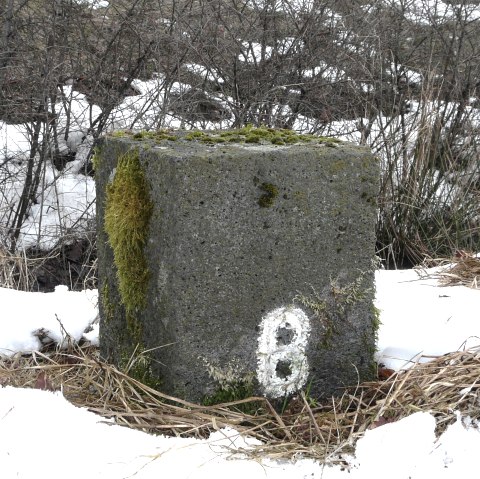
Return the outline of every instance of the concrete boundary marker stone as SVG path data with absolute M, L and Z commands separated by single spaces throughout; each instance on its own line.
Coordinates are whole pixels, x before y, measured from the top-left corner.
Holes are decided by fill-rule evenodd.
M 325 397 L 340 392 L 342 388 L 373 377 L 377 318 L 373 305 L 376 202 L 379 180 L 379 164 L 367 148 L 315 137 L 303 137 L 287 131 L 250 128 L 228 132 L 192 132 L 120 133 L 100 140 L 95 159 L 96 164 L 101 355 L 123 368 L 130 362 L 131 372 L 169 394 L 199 403 L 210 398 L 236 399 L 239 390 L 276 399 L 306 387 L 313 396 Z M 117 225 L 126 238 L 112 241 Z M 130 359 L 134 353 L 142 358 L 132 366 Z M 123 174 L 128 163 L 134 174 Z

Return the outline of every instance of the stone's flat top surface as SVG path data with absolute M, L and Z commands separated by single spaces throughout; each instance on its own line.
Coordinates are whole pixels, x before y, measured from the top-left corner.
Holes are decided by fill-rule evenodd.
M 104 148 L 113 143 L 118 146 L 122 144 L 124 148 L 135 148 L 151 159 L 157 157 L 170 162 L 201 162 L 194 166 L 198 179 L 208 173 L 206 163 L 218 157 L 218 167 L 213 167 L 218 173 L 220 169 L 229 176 L 225 178 L 228 182 L 230 175 L 239 178 L 243 175 L 252 173 L 245 163 L 252 161 L 260 167 L 262 175 L 269 173 L 264 168 L 270 161 L 276 163 L 272 170 L 273 175 L 283 159 L 289 162 L 281 170 L 293 168 L 298 172 L 292 171 L 294 177 L 299 171 L 313 168 L 322 170 L 328 175 L 357 178 L 361 173 L 364 183 L 369 182 L 366 178 L 377 175 L 378 169 L 377 161 L 368 148 L 330 138 L 311 135 L 300 135 L 290 130 L 276 130 L 268 128 L 254 128 L 246 127 L 238 130 L 220 131 L 172 131 L 162 130 L 151 132 L 118 131 L 104 138 Z M 360 168 L 354 165 L 359 162 L 363 163 Z M 371 183 L 377 183 L 374 178 Z
M 248 126 L 243 128 L 230 130 L 207 130 L 203 131 L 197 130 L 176 130 L 138 131 L 136 132 L 128 130 L 115 132 L 108 136 L 111 138 L 120 138 L 131 139 L 138 142 L 147 141 L 162 144 L 166 142 L 176 142 L 180 143 L 185 142 L 202 143 L 208 145 L 226 145 L 241 144 L 245 146 L 276 146 L 278 147 L 283 146 L 305 144 L 335 146 L 343 143 L 335 138 L 325 137 L 309 134 L 299 134 L 292 130 L 282 129 L 276 129 L 264 127 L 254 127 Z

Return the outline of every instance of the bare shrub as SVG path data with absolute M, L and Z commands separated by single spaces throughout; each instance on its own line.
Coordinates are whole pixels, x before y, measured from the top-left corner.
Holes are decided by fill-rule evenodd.
M 347 139 L 370 146 L 383 163 L 382 186 L 379 200 L 378 249 L 388 264 L 400 266 L 418 262 L 426 256 L 447 255 L 456 249 L 479 249 L 478 222 L 478 154 L 480 50 L 476 7 L 465 0 L 452 2 L 378 0 L 374 2 L 319 0 L 214 0 L 143 0 L 110 2 L 108 7 L 97 8 L 86 2 L 66 1 L 0 0 L 0 121 L 21 126 L 27 141 L 19 157 L 5 152 L 0 163 L 0 183 L 3 187 L 0 208 L 0 242 L 12 253 L 24 247 L 23 235 L 36 210 L 46 211 L 47 189 L 63 179 L 68 172 L 92 174 L 89 162 L 96 137 L 114 128 L 220 128 L 262 124 Z M 59 235 L 65 235 L 93 220 L 92 211 L 86 208 L 73 223 L 59 221 Z M 39 232 L 35 247 L 46 249 Z

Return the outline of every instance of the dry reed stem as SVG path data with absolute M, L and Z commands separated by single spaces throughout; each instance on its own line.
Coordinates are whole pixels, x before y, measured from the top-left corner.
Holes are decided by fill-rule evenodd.
M 455 421 L 455 410 L 476 419 L 480 416 L 480 349 L 452 353 L 423 364 L 417 364 L 408 370 L 396 373 L 386 380 L 361 384 L 341 396 L 315 405 L 315 401 L 301 393 L 299 397 L 292 399 L 283 413 L 279 414 L 265 398 L 257 397 L 208 407 L 187 402 L 161 393 L 135 380 L 113 366 L 100 360 L 97 349 L 73 347 L 69 352 L 57 351 L 51 354 L 36 353 L 0 360 L 0 385 L 60 390 L 69 401 L 78 406 L 84 407 L 107 418 L 112 418 L 119 424 L 148 432 L 177 436 L 207 437 L 212 432 L 227 426 L 260 440 L 265 444 L 250 452 L 254 455 L 266 455 L 276 458 L 306 456 L 331 462 L 341 462 L 341 453 L 351 453 L 355 442 L 367 429 L 398 420 L 417 411 L 430 411 L 437 419 L 437 433 L 441 433 L 447 425 Z M 257 410 L 253 415 L 238 411 L 238 405 L 253 404 Z

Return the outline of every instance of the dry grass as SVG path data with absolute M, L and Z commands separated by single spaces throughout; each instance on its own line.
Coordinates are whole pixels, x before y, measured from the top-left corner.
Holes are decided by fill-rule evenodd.
M 25 256 L 23 256 L 19 253 L 11 253 L 0 244 L 0 283 L 1 287 L 28 291 L 30 289 L 31 279 L 29 263 L 30 260 Z
M 65 284 L 72 290 L 77 290 L 93 288 L 97 287 L 97 266 L 95 241 L 87 235 L 77 237 L 73 236 L 61 239 L 55 247 L 47 252 L 31 249 L 27 251 L 12 252 L 0 244 L 0 287 L 26 291 L 52 291 L 57 284 Z
M 440 272 L 440 282 L 445 285 L 462 285 L 476 289 L 480 289 L 480 257 L 476 256 L 476 255 L 463 252 L 459 252 L 453 259 L 449 260 L 450 265 Z
M 319 405 L 303 393 L 291 400 L 282 414 L 277 413 L 266 399 L 255 397 L 236 402 L 207 407 L 189 403 L 163 394 L 144 385 L 112 366 L 100 360 L 96 349 L 72 346 L 69 352 L 56 352 L 48 355 L 40 353 L 6 359 L 0 362 L 0 384 L 62 391 L 65 397 L 75 405 L 84 407 L 105 417 L 114 418 L 118 424 L 154 433 L 181 436 L 206 437 L 213 431 L 228 425 L 264 442 L 264 446 L 252 452 L 277 458 L 301 455 L 329 461 L 340 461 L 339 453 L 352 452 L 355 441 L 368 429 L 398 420 L 417 411 L 431 411 L 437 419 L 437 433 L 441 433 L 455 418 L 454 410 L 476 418 L 480 416 L 480 349 L 449 354 L 391 376 L 387 380 L 362 384 L 342 396 Z M 250 414 L 242 413 L 238 407 L 247 405 L 256 412 Z
M 420 276 L 434 278 L 438 280 L 440 285 L 445 286 L 465 286 L 474 289 L 480 289 L 480 254 L 458 250 L 453 257 L 445 258 L 429 258 L 425 259 L 422 266 L 416 269 Z M 424 269 L 436 267 L 433 273 Z

